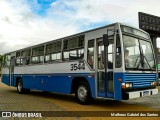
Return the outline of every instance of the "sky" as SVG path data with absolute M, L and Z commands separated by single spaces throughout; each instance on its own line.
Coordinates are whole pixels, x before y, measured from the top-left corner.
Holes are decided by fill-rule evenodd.
M 107 25 L 112 23 L 119 22 L 125 23 L 133 26 L 138 27 L 138 12 L 142 12 L 158 16 L 160 16 L 160 0 L 0 0 L 0 6 L 1 4 L 0 11 L 0 54 L 2 54 L 15 50 L 23 48 L 41 43 L 59 38 L 77 33 L 91 29 Z M 158 40 L 158 47 L 160 47 L 160 40 Z

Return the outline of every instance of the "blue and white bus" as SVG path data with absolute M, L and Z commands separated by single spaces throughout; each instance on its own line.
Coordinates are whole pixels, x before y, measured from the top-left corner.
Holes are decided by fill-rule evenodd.
M 108 98 L 116 100 L 124 100 L 157 94 L 159 89 L 156 89 L 156 81 L 158 77 L 157 74 L 155 60 L 155 56 L 153 48 L 149 34 L 139 29 L 126 25 L 120 23 L 116 23 L 110 25 L 69 36 L 29 47 L 5 54 L 4 62 L 2 70 L 2 82 L 10 86 L 18 87 L 17 88 L 18 93 L 23 93 L 27 92 L 31 90 L 36 90 L 54 92 L 66 94 L 75 94 L 75 97 L 80 104 L 86 104 L 90 103 L 92 99 L 104 98 Z

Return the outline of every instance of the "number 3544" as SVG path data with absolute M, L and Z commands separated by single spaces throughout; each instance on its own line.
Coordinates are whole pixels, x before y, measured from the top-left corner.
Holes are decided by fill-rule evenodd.
M 83 69 L 84 71 L 85 67 L 84 63 L 74 63 L 76 64 L 71 64 L 71 68 L 70 69 L 71 71 L 76 70 L 74 71 L 79 70 Z

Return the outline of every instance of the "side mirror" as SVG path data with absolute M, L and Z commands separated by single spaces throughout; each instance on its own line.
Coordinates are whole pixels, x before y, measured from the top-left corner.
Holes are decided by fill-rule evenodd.
M 103 42 L 104 46 L 109 46 L 108 34 L 104 34 L 103 37 Z

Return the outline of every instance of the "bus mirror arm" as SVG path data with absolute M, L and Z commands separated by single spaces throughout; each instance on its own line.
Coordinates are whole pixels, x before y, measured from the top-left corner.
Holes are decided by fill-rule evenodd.
M 108 34 L 103 34 L 103 42 L 104 46 L 109 46 Z

